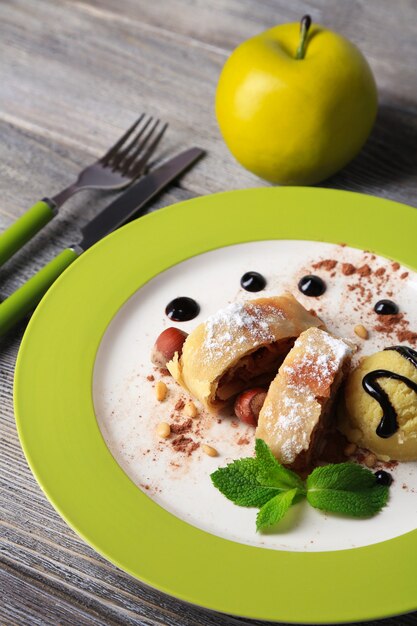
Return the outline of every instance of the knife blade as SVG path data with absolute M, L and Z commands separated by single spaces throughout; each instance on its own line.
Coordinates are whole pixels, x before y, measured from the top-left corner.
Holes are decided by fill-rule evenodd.
M 81 229 L 83 236 L 82 241 L 78 244 L 81 249 L 85 250 L 102 238 L 125 223 L 133 216 L 151 199 L 180 174 L 204 154 L 204 150 L 194 147 L 181 153 L 156 169 L 131 186 L 125 193 L 103 210 L 85 226 Z
M 81 241 L 61 252 L 55 258 L 0 304 L 0 336 L 5 334 L 35 308 L 46 292 L 60 274 L 87 249 L 125 223 L 142 212 L 144 205 L 206 153 L 202 149 L 196 148 L 191 148 L 177 155 L 143 177 L 103 210 L 81 229 L 82 235 Z

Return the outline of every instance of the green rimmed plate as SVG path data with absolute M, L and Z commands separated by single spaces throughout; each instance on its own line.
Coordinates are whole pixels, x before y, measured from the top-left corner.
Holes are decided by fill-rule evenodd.
M 229 541 L 198 529 L 164 510 L 135 486 L 112 457 L 100 433 L 94 411 L 92 383 L 95 358 L 106 328 L 124 303 L 147 282 L 171 266 L 206 251 L 245 242 L 276 239 L 344 242 L 356 248 L 369 249 L 417 270 L 417 253 L 414 243 L 417 221 L 417 213 L 411 208 L 388 201 L 346 192 L 305 188 L 266 188 L 220 194 L 195 199 L 157 212 L 119 230 L 82 256 L 55 284 L 34 314 L 23 340 L 16 369 L 15 398 L 18 429 L 25 454 L 40 485 L 61 515 L 88 543 L 114 563 L 146 583 L 178 598 L 218 611 L 259 619 L 312 623 L 326 623 L 372 619 L 417 609 L 415 589 L 417 532 L 413 531 L 387 541 L 355 549 L 318 552 L 273 551 Z M 384 566 L 389 572 L 389 579 L 396 582 L 387 593 L 380 592 Z

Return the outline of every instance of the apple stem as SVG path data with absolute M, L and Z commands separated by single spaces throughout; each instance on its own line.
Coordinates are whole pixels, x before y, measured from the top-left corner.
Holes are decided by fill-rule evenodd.
M 300 38 L 298 47 L 295 55 L 295 59 L 299 60 L 304 58 L 307 40 L 308 32 L 311 25 L 311 19 L 310 15 L 304 15 L 300 22 Z

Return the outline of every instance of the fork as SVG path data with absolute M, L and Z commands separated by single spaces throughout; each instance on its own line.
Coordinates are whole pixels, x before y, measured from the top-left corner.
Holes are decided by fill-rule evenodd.
M 135 179 L 145 172 L 149 159 L 155 150 L 167 128 L 167 124 L 160 125 L 160 120 L 142 114 L 135 122 L 101 158 L 81 171 L 75 182 L 51 198 L 46 198 L 36 203 L 0 235 L 0 266 L 4 264 L 8 259 L 48 223 L 57 213 L 66 200 L 79 191 L 86 189 L 118 190 L 126 187 Z

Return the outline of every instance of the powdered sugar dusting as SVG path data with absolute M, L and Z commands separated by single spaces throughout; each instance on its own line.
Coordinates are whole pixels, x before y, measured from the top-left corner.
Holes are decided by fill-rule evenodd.
M 282 398 L 282 402 L 287 411 L 280 416 L 279 424 L 276 425 L 281 430 L 285 429 L 287 431 L 294 430 L 294 427 L 299 428 L 303 428 L 305 423 L 305 416 L 309 413 L 311 404 L 315 401 L 315 397 L 308 388 L 307 386 L 297 386 L 289 384 L 287 389 L 291 395 L 284 395 Z
M 282 405 L 285 411 L 281 412 L 279 421 L 275 421 L 272 414 L 272 406 L 268 406 L 265 413 L 268 420 L 272 428 L 274 438 L 278 437 L 283 440 L 281 447 L 281 453 L 282 459 L 286 464 L 291 464 L 302 450 L 308 448 L 309 442 L 309 433 L 306 432 L 305 427 L 315 402 L 315 397 L 306 386 L 302 386 L 288 385 L 287 390 L 289 394 L 282 396 Z
M 302 347 L 303 352 L 297 360 L 295 364 L 289 365 L 283 365 L 283 371 L 287 376 L 290 383 L 292 382 L 300 386 L 309 388 L 314 387 L 317 394 L 322 390 L 327 388 L 330 384 L 335 374 L 345 359 L 351 352 L 351 348 L 342 340 L 332 336 L 324 331 L 317 329 L 310 329 L 304 332 L 295 343 L 294 349 Z
M 265 310 L 255 304 L 245 303 L 233 303 L 208 318 L 205 324 L 205 331 L 204 348 L 209 359 L 212 359 L 220 353 L 231 354 L 235 349 L 235 337 L 239 335 L 238 344 L 243 345 L 249 340 L 253 347 L 273 341 L 275 336 L 271 330 L 271 324 L 284 316 L 277 308 L 269 315 L 265 315 Z
M 279 399 L 280 405 L 279 420 L 274 420 L 272 406 L 268 406 L 264 412 L 273 431 L 273 438 L 278 438 L 281 442 L 281 456 L 283 461 L 289 464 L 293 463 L 299 453 L 309 448 L 310 431 L 307 426 L 315 427 L 314 415 L 320 408 L 317 402 L 317 397 L 328 393 L 336 373 L 342 365 L 347 356 L 351 353 L 351 349 L 347 343 L 319 329 L 309 329 L 300 335 L 295 344 L 293 349 L 296 355 L 291 365 L 283 364 L 280 371 L 282 376 L 286 376 L 287 382 L 286 387 Z

